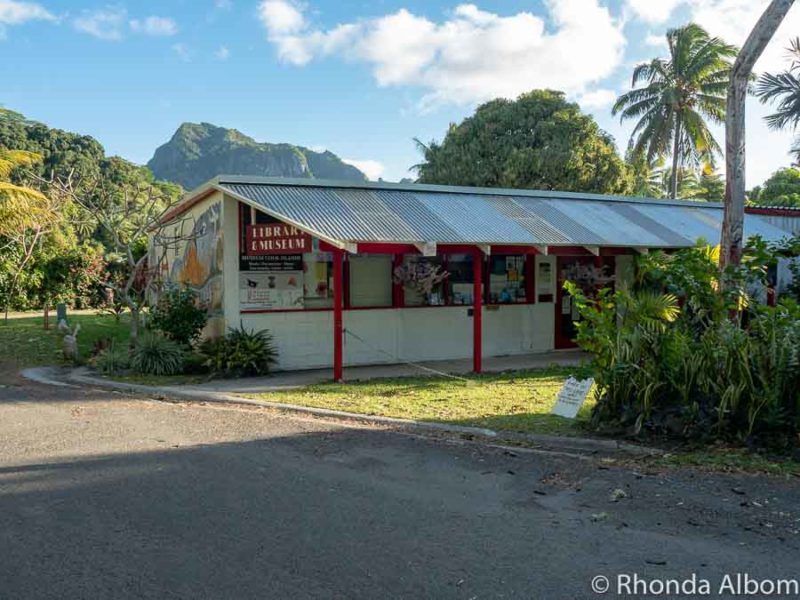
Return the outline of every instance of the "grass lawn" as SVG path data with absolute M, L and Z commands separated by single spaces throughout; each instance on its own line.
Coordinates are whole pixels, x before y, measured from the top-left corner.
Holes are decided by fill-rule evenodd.
M 51 312 L 51 329 L 43 330 L 43 315 L 39 313 L 12 313 L 7 321 L 0 319 L 0 362 L 10 367 L 21 368 L 36 366 L 64 364 L 62 353 L 62 335 L 56 328 L 55 312 Z M 80 322 L 81 327 L 78 336 L 80 356 L 85 359 L 90 355 L 96 340 L 109 338 L 120 344 L 127 344 L 129 333 L 129 319 L 124 315 L 118 323 L 113 315 L 99 315 L 92 311 L 68 313 L 69 326 L 73 327 Z
M 484 427 L 497 430 L 579 435 L 589 416 L 593 402 L 591 394 L 575 421 L 549 414 L 554 404 L 557 393 L 568 375 L 585 376 L 579 368 L 550 368 L 546 369 L 468 377 L 468 382 L 436 377 L 415 377 L 377 380 L 344 384 L 320 384 L 283 392 L 272 392 L 249 396 L 265 400 L 365 414 Z

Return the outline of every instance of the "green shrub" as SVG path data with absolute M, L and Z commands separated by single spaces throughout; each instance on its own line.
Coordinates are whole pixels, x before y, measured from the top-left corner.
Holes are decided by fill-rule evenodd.
M 231 377 L 261 375 L 268 373 L 271 364 L 275 362 L 276 355 L 269 332 L 265 330 L 249 332 L 242 327 L 238 329 L 231 329 L 226 336 L 214 339 L 204 340 L 198 349 L 198 354 L 204 358 L 204 363 L 213 374 Z
M 208 374 L 210 370 L 206 363 L 205 357 L 195 352 L 189 352 L 185 356 L 182 373 L 188 375 L 201 375 Z
M 129 368 L 130 364 L 130 353 L 128 348 L 123 345 L 112 344 L 110 346 L 100 351 L 95 358 L 95 366 L 102 372 L 108 374 L 114 374 Z
M 721 293 L 715 254 L 697 247 L 667 255 L 651 254 L 639 261 L 639 289 L 601 292 L 594 298 L 585 297 L 576 286 L 568 284 L 582 318 L 577 324 L 579 346 L 593 354 L 592 368 L 598 397 L 592 420 L 599 429 L 636 434 L 644 431 L 705 441 L 720 439 L 785 451 L 800 442 L 800 306 L 790 298 L 783 298 L 775 308 L 753 303 L 744 291 L 762 275 L 775 258 L 776 250 L 759 241 L 749 249 L 740 270 L 723 274 L 734 284 Z
M 180 373 L 183 368 L 185 357 L 185 351 L 183 347 L 174 341 L 157 333 L 149 332 L 141 335 L 131 354 L 131 367 L 136 371 L 143 374 L 158 375 L 172 375 Z
M 163 293 L 151 313 L 150 328 L 163 332 L 165 336 L 180 344 L 189 345 L 198 339 L 208 320 L 207 309 L 199 303 L 197 293 L 187 288 L 172 288 Z

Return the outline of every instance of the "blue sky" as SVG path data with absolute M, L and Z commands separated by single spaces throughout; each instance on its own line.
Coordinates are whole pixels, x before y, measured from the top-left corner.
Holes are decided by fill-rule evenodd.
M 238 129 L 260 141 L 288 142 L 331 151 L 362 166 L 370 175 L 395 180 L 408 175 L 407 169 L 420 159 L 411 138 L 442 139 L 449 124 L 470 114 L 478 103 L 497 96 L 513 97 L 525 90 L 540 87 L 560 88 L 596 118 L 624 149 L 631 127 L 610 116 L 612 98 L 628 88 L 631 69 L 636 63 L 664 53 L 663 34 L 669 27 L 695 20 L 732 43 L 741 43 L 767 0 L 511 0 L 468 3 L 409 0 L 142 0 L 105 3 L 101 0 L 0 0 L 1 105 L 53 126 L 94 136 L 112 153 L 143 164 L 183 121 L 204 121 Z M 790 132 L 769 132 L 761 120 L 769 110 L 751 99 L 748 105 L 748 187 L 760 182 L 774 170 L 789 163 Z M 800 7 L 794 7 L 756 69 L 779 70 L 785 66 L 784 51 L 791 33 L 800 32 Z

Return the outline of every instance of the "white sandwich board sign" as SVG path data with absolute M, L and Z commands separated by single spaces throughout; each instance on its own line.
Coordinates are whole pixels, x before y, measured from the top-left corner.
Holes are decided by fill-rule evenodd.
M 592 378 L 579 380 L 569 376 L 558 394 L 557 401 L 551 413 L 571 419 L 575 418 L 579 410 L 585 401 L 588 394 L 594 382 Z

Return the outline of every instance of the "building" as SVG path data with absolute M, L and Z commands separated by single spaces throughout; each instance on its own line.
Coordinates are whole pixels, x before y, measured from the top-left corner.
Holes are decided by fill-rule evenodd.
M 789 236 L 800 236 L 800 207 L 784 206 L 769 206 L 751 205 L 745 207 L 745 214 L 757 215 L 763 220 L 780 229 L 784 230 Z M 779 260 L 774 274 L 775 284 L 775 289 L 778 294 L 784 293 L 792 284 L 795 277 L 794 272 L 800 270 L 800 259 L 794 257 Z
M 232 327 L 271 331 L 278 351 L 279 369 L 333 367 L 336 380 L 342 378 L 342 366 L 473 357 L 474 371 L 480 372 L 482 357 L 542 352 L 573 346 L 575 307 L 561 285 L 567 278 L 588 289 L 609 283 L 626 286 L 633 276 L 634 255 L 656 248 L 677 249 L 694 245 L 698 239 L 718 240 L 722 217 L 722 205 L 571 193 L 376 183 L 353 183 L 231 176 L 220 176 L 191 192 L 165 217 L 162 238 L 181 242 L 154 245 L 154 258 L 165 278 L 196 288 L 212 309 L 208 334 L 217 335 Z M 776 241 L 786 234 L 753 214 L 746 217 L 745 233 Z
M 746 214 L 758 215 L 763 220 L 794 235 L 800 235 L 800 207 L 780 206 L 768 206 L 752 205 L 744 207 Z

